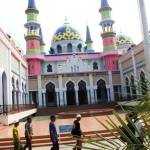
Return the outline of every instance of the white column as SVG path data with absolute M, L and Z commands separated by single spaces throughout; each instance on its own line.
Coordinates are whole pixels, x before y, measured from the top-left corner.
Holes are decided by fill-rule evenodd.
M 97 90 L 95 86 L 94 91 L 95 95 L 94 93 L 95 97 L 94 103 L 91 104 L 97 104 L 98 103 L 97 94 Z
M 75 87 L 76 99 L 76 105 L 78 106 L 79 105 L 78 92 L 78 87 Z
M 7 61 L 9 61 L 8 65 L 9 64 L 8 74 L 7 79 L 7 100 L 6 104 L 12 104 L 12 84 L 11 71 L 11 67 L 12 63 L 11 60 L 12 62 L 11 55 L 11 50 L 9 49 L 8 59 L 9 58 Z M 10 77 L 9 78 L 9 76 L 10 76 Z
M 138 82 L 136 81 L 138 78 L 137 74 L 136 63 L 134 51 L 132 49 L 132 58 L 134 71 L 134 82 L 136 83 L 134 83 L 136 87 L 138 86 Z M 139 95 L 139 90 L 137 88 L 136 91 L 137 95 Z
M 123 71 L 121 63 L 119 63 L 119 67 L 121 79 L 121 89 L 122 97 L 125 98 L 126 96 L 125 86 L 124 81 Z
M 37 78 L 38 82 L 38 97 L 39 107 L 42 107 L 42 94 L 41 81 L 41 76 L 40 74 Z
M 106 86 L 107 90 L 107 92 L 108 102 L 111 102 L 110 95 L 110 90 L 109 86 Z
M 58 78 L 59 88 L 60 102 L 60 106 L 65 106 L 63 96 L 63 87 L 62 83 L 63 85 L 62 80 L 62 75 L 59 75 Z
M 144 49 L 146 64 L 147 73 L 149 74 L 150 70 L 150 41 L 149 32 L 147 18 L 145 6 L 144 0 L 137 0 L 138 2 L 139 11 L 141 22 L 141 27 L 144 45 Z
M 91 103 L 94 104 L 95 103 L 94 96 L 94 90 L 93 79 L 93 75 L 91 74 L 89 74 L 89 77 L 90 87 L 91 99 Z
M 88 104 L 90 104 L 90 96 L 89 91 L 90 91 L 88 87 L 87 89 L 87 92 Z
M 3 101 L 2 92 L 2 74 L 0 74 L 0 104 L 1 106 L 3 104 L 2 99 Z M 11 87 L 12 87 L 12 86 L 11 85 Z
M 111 102 L 115 101 L 114 94 L 113 81 L 112 76 L 112 72 L 110 71 L 108 72 L 109 80 L 110 92 L 111 98 Z
M 46 106 L 46 93 L 44 92 L 43 94 L 44 106 L 45 108 Z
M 57 90 L 56 94 L 57 100 L 57 107 L 59 107 L 59 92 Z
M 66 88 L 64 91 L 64 105 L 67 106 L 67 101 L 66 92 Z

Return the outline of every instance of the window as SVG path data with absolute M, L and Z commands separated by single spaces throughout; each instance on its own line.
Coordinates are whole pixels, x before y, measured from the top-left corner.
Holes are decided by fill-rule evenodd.
M 49 64 L 47 67 L 47 72 L 52 72 L 52 65 Z
M 97 62 L 94 62 L 93 65 L 93 70 L 98 70 L 98 66 Z
M 72 44 L 70 42 L 67 46 L 67 52 L 72 52 Z
M 58 53 L 62 53 L 62 48 L 59 44 L 57 47 L 57 51 Z
M 82 45 L 80 44 L 76 47 L 78 48 L 78 52 L 81 52 L 82 48 Z
M 50 48 L 49 54 L 55 54 L 55 52 L 53 48 Z

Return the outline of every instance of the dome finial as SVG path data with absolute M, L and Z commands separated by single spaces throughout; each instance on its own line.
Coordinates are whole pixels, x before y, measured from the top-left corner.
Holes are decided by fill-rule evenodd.
M 65 16 L 65 24 L 64 22 L 65 25 L 69 24 L 67 16 Z

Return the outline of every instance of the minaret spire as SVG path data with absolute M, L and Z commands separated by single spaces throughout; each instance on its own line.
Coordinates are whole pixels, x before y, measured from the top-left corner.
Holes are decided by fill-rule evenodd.
M 92 46 L 93 42 L 91 38 L 90 29 L 89 31 L 89 26 L 87 24 L 86 31 L 86 43 L 85 41 L 86 45 L 88 51 L 93 49 L 93 44 Z
M 99 11 L 101 14 L 101 19 L 102 17 L 100 24 L 102 28 L 102 32 L 101 36 L 103 40 L 103 47 L 104 51 L 106 51 L 115 50 L 116 48 L 116 34 L 113 29 L 114 20 L 112 20 L 111 15 L 112 8 L 109 5 L 108 0 L 101 0 L 101 7 Z

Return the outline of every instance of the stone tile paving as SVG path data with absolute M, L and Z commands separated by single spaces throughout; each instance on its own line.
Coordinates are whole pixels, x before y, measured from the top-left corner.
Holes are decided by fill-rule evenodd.
M 32 124 L 33 126 L 33 130 L 34 136 L 44 135 L 48 135 L 49 133 L 48 124 L 49 126 L 49 118 L 48 116 L 46 117 L 35 117 Z M 105 130 L 104 129 L 104 127 L 98 123 L 98 121 L 93 117 L 83 117 L 81 121 L 81 127 L 84 132 L 89 131 Z M 7 138 L 12 137 L 12 130 L 13 126 L 5 126 L 5 127 L 0 129 L 0 138 Z M 72 125 L 73 123 L 74 118 L 70 118 L 72 119 L 58 119 L 56 123 L 58 125 L 56 126 L 65 125 Z M 19 128 L 21 138 L 23 135 L 24 137 L 24 122 L 21 122 Z M 96 117 L 104 123 L 106 122 L 107 116 L 103 115 L 105 116 L 98 116 Z M 115 122 L 116 118 L 113 115 L 109 115 Z M 124 118 L 124 114 L 120 114 L 123 118 Z

